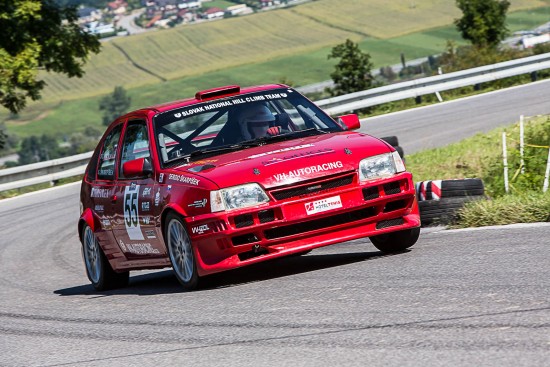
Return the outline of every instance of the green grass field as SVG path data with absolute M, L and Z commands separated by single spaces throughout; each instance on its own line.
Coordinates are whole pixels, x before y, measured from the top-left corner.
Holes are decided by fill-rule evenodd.
M 98 102 L 102 95 L 112 92 L 116 85 L 125 86 L 132 99 L 132 109 L 191 96 L 198 90 L 229 84 L 251 85 L 289 80 L 296 86 L 305 85 L 329 79 L 335 62 L 326 58 L 332 47 L 349 37 L 360 43 L 361 49 L 369 53 L 376 68 L 399 63 L 402 52 L 408 60 L 442 52 L 448 39 L 463 42 L 452 24 L 453 15 L 448 1 L 420 0 L 402 2 L 401 6 L 391 5 L 396 15 L 421 9 L 423 14 L 431 13 L 435 20 L 426 21 L 424 31 L 404 34 L 413 27 L 414 16 L 396 30 L 397 25 L 389 21 L 387 35 L 390 28 L 396 37 L 386 38 L 363 37 L 362 33 L 373 33 L 375 28 L 383 25 L 381 0 L 370 0 L 368 9 L 361 1 L 321 0 L 287 9 L 149 33 L 141 36 L 132 36 L 105 43 L 101 54 L 91 58 L 82 79 L 70 79 L 57 75 L 47 75 L 45 79 L 48 84 L 42 101 L 32 104 L 15 120 L 9 120 L 5 110 L 0 112 L 0 121 L 6 120 L 9 131 L 20 136 L 46 133 L 57 134 L 83 130 L 87 125 L 102 128 Z M 523 0 L 512 1 L 514 9 L 538 7 L 509 14 L 510 30 L 523 29 L 549 20 L 550 7 L 539 7 L 550 1 Z M 123 49 L 134 61 L 167 81 L 136 68 L 114 45 Z M 446 13 L 446 26 L 439 26 Z M 361 18 L 365 32 L 361 31 Z M 408 8 L 412 2 L 416 8 Z

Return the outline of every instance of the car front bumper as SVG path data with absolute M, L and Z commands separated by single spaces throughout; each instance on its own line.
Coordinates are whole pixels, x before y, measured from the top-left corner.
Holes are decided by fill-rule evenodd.
M 269 193 L 273 200 L 265 205 L 231 212 L 215 213 L 203 216 L 186 218 L 196 257 L 199 276 L 214 273 L 345 241 L 413 228 L 420 226 L 420 217 L 411 173 L 405 172 L 388 178 L 359 183 L 356 173 L 326 178 L 321 181 L 302 185 L 297 188 L 271 190 Z M 311 194 L 302 193 L 312 187 L 321 190 Z

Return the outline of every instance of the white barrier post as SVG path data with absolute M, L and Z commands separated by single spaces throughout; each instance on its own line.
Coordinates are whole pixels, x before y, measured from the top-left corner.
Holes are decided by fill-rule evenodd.
M 504 173 L 504 178 L 505 192 L 507 193 L 509 192 L 508 171 L 507 153 L 506 136 L 506 132 L 502 132 L 503 155 Z
M 550 147 L 549 149 L 547 163 L 546 169 L 544 182 L 543 187 L 543 192 L 546 192 L 548 189 L 549 184 L 550 168 Z
M 524 174 L 525 170 L 524 163 L 524 117 L 522 114 L 520 117 L 520 160 L 521 174 Z

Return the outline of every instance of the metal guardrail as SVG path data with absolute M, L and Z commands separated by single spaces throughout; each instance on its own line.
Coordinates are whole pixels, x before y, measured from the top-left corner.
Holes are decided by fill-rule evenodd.
M 87 152 L 78 155 L 67 157 L 10 168 L 0 170 L 0 192 L 9 190 L 47 182 L 53 182 L 62 178 L 66 178 L 76 176 L 83 174 L 87 164 L 93 153 L 94 152 Z
M 508 77 L 531 73 L 550 68 L 550 53 L 539 55 L 446 74 L 418 79 L 322 100 L 314 102 L 331 115 L 335 115 L 393 101 L 425 95 L 466 86 L 479 84 Z M 92 151 L 74 156 L 12 168 L 0 170 L 0 192 L 46 182 L 50 182 L 60 179 L 79 175 L 83 173 Z
M 428 77 L 367 90 L 322 100 L 314 102 L 329 114 L 335 115 L 389 102 L 410 98 L 414 98 L 425 95 L 471 85 L 475 85 L 508 77 L 531 73 L 550 68 L 550 53 L 539 55 L 465 70 L 446 74 Z

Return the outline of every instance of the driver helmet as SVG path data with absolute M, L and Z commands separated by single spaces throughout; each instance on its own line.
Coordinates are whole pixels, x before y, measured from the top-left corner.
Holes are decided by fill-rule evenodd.
M 246 106 L 241 113 L 240 120 L 240 124 L 241 132 L 246 141 L 252 139 L 259 137 L 266 136 L 269 127 L 271 122 L 275 121 L 275 118 L 267 106 L 260 104 L 251 104 L 253 105 Z

